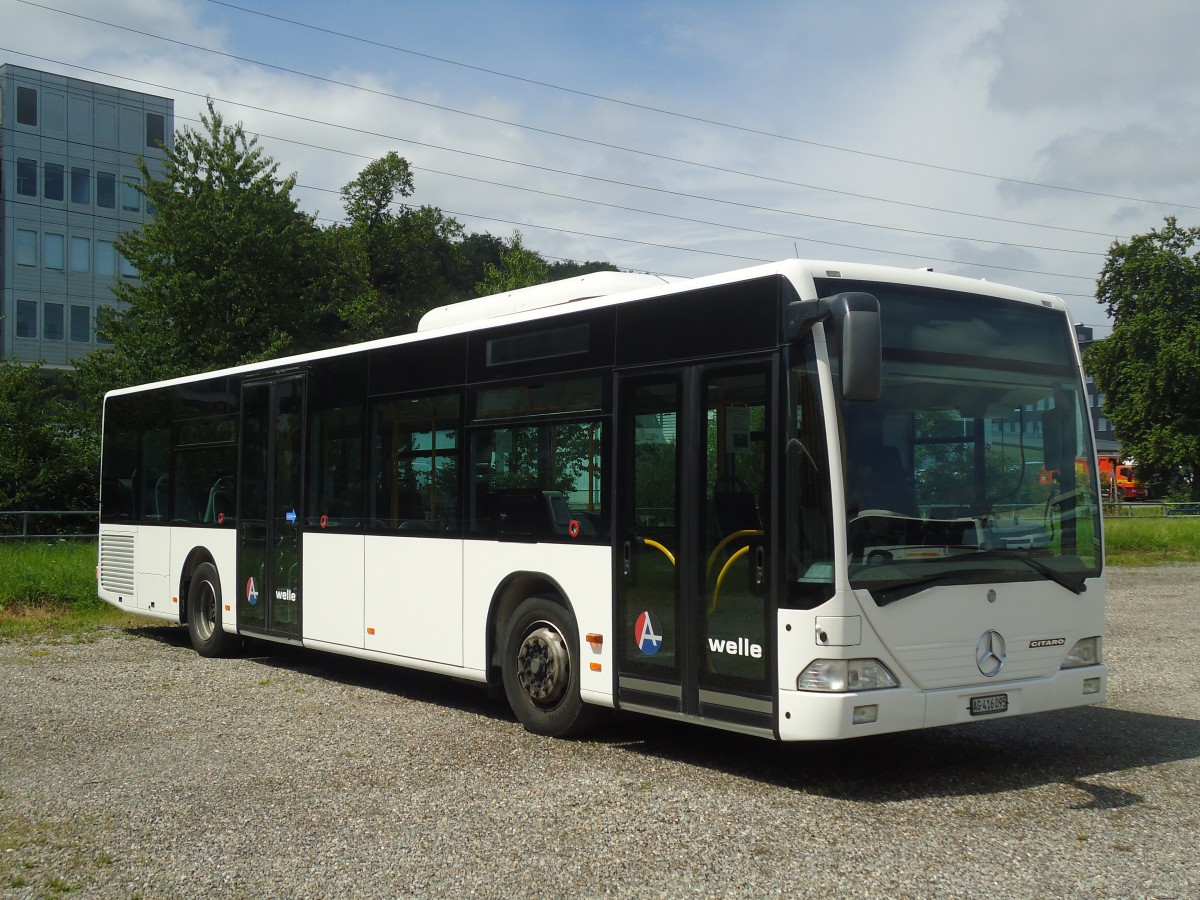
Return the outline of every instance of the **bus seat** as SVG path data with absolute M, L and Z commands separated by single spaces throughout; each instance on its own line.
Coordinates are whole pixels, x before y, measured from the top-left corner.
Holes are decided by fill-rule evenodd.
M 232 475 L 224 475 L 217 479 L 210 489 L 205 513 L 202 521 L 206 523 L 215 523 L 219 513 L 233 514 L 233 489 L 234 481 Z
M 740 531 L 761 531 L 762 527 L 755 501 L 752 493 L 748 491 L 716 491 L 713 496 L 713 500 L 718 528 L 724 536 Z

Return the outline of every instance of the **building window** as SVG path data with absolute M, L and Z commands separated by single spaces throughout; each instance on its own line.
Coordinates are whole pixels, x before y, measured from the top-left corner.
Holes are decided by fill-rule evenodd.
M 61 136 L 65 136 L 66 128 L 66 95 L 49 92 L 44 92 L 42 99 L 42 131 Z
M 90 239 L 85 237 L 72 236 L 70 240 L 70 271 L 74 273 L 88 273 L 90 269 Z
M 43 233 L 43 263 L 45 268 L 62 271 L 64 267 L 64 236 L 60 234 Z
M 112 241 L 96 240 L 95 269 L 96 275 L 110 277 L 115 275 L 115 249 Z
M 140 276 L 138 269 L 127 259 L 123 255 L 119 254 L 119 264 L 121 277 L 128 279 L 134 279 Z
M 122 182 L 121 189 L 121 208 L 125 211 L 136 212 L 140 211 L 140 195 L 137 188 L 140 179 L 132 178 Z
M 91 312 L 88 306 L 72 305 L 70 315 L 70 341 L 80 343 L 86 343 L 90 341 Z
M 90 205 L 91 201 L 90 190 L 90 170 L 86 168 L 73 167 L 71 171 L 71 200 L 72 204 Z
M 116 204 L 116 179 L 114 173 L 106 172 L 97 172 L 96 199 L 96 205 L 101 208 L 114 209 Z
M 16 300 L 16 307 L 17 322 L 16 327 L 16 338 L 37 339 L 37 305 L 35 301 L 29 300 Z
M 159 113 L 146 113 L 146 147 L 156 148 L 161 144 L 165 144 L 165 120 L 163 115 Z
M 17 229 L 15 251 L 17 264 L 23 266 L 37 266 L 37 231 L 25 229 Z
M 38 120 L 37 90 L 33 88 L 17 86 L 17 123 L 22 125 L 37 126 Z
M 46 162 L 44 166 L 44 186 L 43 195 L 46 200 L 64 201 L 64 168 L 62 164 Z
M 35 159 L 17 158 L 17 195 L 37 197 L 37 163 Z
M 64 306 L 60 303 L 44 303 L 43 308 L 43 338 L 47 340 L 60 341 L 64 339 Z

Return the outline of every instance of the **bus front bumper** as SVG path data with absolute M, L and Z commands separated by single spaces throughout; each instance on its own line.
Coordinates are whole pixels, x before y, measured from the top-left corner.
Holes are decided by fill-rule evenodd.
M 972 685 L 965 687 L 932 691 L 922 691 L 904 687 L 857 693 L 825 693 L 781 690 L 779 700 L 779 737 L 786 741 L 832 740 L 1003 718 L 1101 703 L 1106 699 L 1107 667 L 1101 664 L 1061 670 L 1042 678 Z

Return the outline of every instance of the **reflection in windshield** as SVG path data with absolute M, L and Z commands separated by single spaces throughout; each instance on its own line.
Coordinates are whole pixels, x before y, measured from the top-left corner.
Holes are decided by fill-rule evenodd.
M 1098 569 L 1098 516 L 1089 432 L 1066 319 L 1055 310 L 1015 302 L 863 285 L 880 299 L 884 346 L 883 389 L 878 402 L 843 404 L 848 542 L 851 584 L 871 589 L 879 602 L 891 602 L 925 584 L 1047 578 L 1073 590 Z

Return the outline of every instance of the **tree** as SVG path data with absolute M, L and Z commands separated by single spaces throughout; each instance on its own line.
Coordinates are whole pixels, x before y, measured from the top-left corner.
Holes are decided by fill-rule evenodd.
M 106 370 L 111 386 L 128 381 L 145 381 L 278 356 L 309 343 L 319 307 L 311 293 L 319 255 L 315 252 L 318 233 L 313 218 L 300 212 L 291 194 L 296 178 L 277 178 L 277 165 L 239 125 L 228 126 L 209 100 L 200 131 L 184 127 L 165 154 L 162 179 L 152 177 L 143 161 L 137 161 L 143 179 L 138 188 L 157 211 L 140 231 L 123 234 L 116 243 L 121 254 L 138 272 L 141 280 L 119 280 L 112 290 L 123 305 L 102 319 L 99 328 L 113 341 L 113 347 L 90 365 Z
M 39 366 L 5 362 L 0 364 L 0 509 L 79 509 L 96 508 L 96 476 L 99 466 L 97 444 L 90 430 L 81 428 L 82 419 L 72 394 L 56 388 L 39 370 Z
M 1096 296 L 1114 322 L 1112 336 L 1094 343 L 1086 351 L 1085 366 L 1105 398 L 1104 409 L 1126 454 L 1135 458 L 1141 473 L 1151 481 L 1172 481 L 1181 478 L 1190 483 L 1192 500 L 1200 500 L 1200 259 L 1195 248 L 1200 238 L 1200 227 L 1181 228 L 1174 217 L 1166 217 L 1164 227 L 1112 244 L 1098 282 Z
M 549 264 L 549 276 L 551 280 L 558 280 L 576 277 L 600 271 L 620 271 L 616 266 L 608 262 L 594 261 L 577 262 L 571 261 L 560 261 Z
M 483 279 L 475 286 L 478 295 L 483 296 L 511 291 L 526 287 L 544 283 L 550 280 L 549 267 L 539 254 L 524 247 L 521 232 L 514 230 L 512 237 L 500 254 L 500 266 L 485 263 Z
M 333 306 L 341 320 L 345 339 L 357 341 L 412 331 L 421 315 L 432 307 L 458 299 L 453 288 L 465 264 L 458 243 L 463 226 L 433 206 L 413 207 L 397 202 L 413 194 L 413 177 L 407 160 L 392 151 L 366 165 L 356 178 L 341 189 L 349 225 L 331 227 L 324 235 L 332 268 Z

